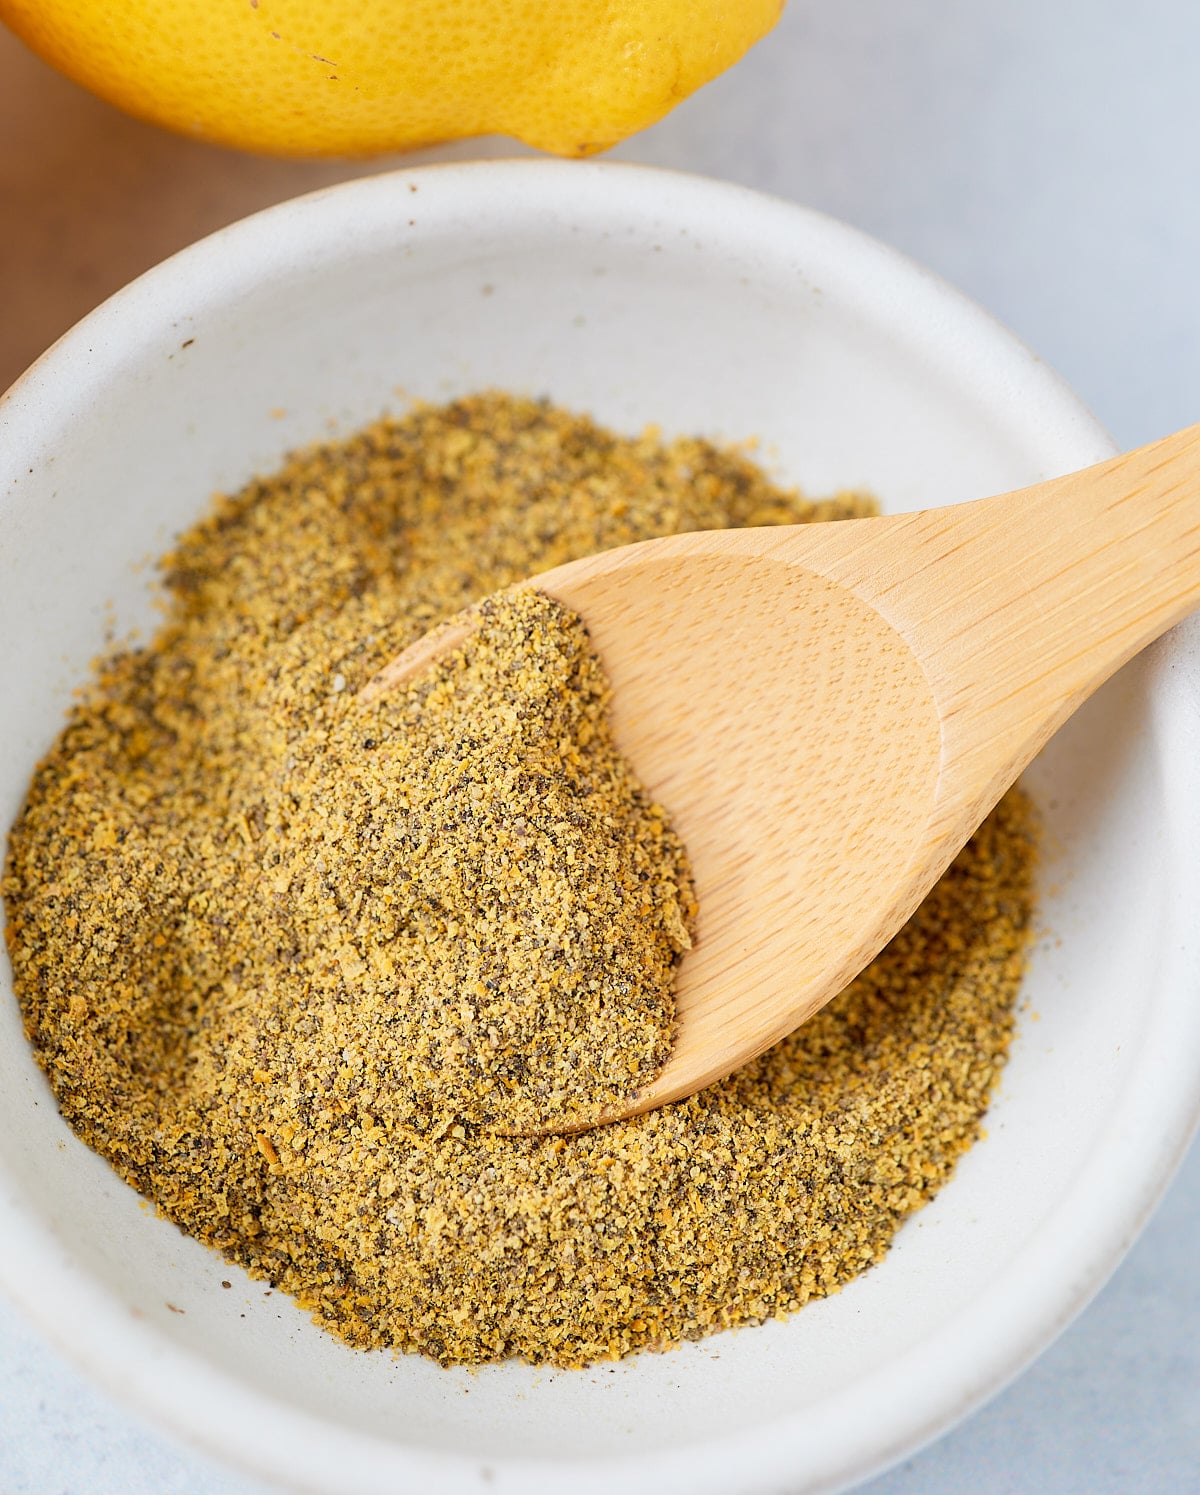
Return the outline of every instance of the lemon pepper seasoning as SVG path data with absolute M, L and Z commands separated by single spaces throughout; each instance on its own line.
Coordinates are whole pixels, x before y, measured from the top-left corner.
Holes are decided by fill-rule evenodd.
M 297 952 L 298 988 L 353 996 L 309 1038 L 292 1032 L 289 1066 L 321 1072 L 331 1046 L 387 1090 L 389 1116 L 419 1136 L 479 1125 L 531 1132 L 552 1118 L 581 1122 L 628 1095 L 657 1072 L 669 1053 L 673 1023 L 673 977 L 696 911 L 685 855 L 660 806 L 650 803 L 613 744 L 608 718 L 608 686 L 579 619 L 541 592 L 525 589 L 485 599 L 472 638 L 403 691 L 350 707 L 309 739 L 290 737 L 283 769 L 262 800 L 259 887 L 269 886 L 271 913 L 258 916 Z M 245 985 L 268 989 L 276 963 L 270 954 Z
M 653 1114 L 566 1139 L 502 1136 L 493 1125 L 571 1085 L 595 1099 L 656 1063 L 670 1018 L 670 974 L 687 938 L 692 902 L 684 852 L 603 737 L 604 686 L 577 623 L 528 593 L 493 610 L 488 637 L 414 692 L 364 708 L 355 693 L 377 668 L 441 617 L 528 574 L 596 549 L 679 530 L 850 517 L 870 508 L 850 494 L 816 505 L 777 489 L 745 458 L 699 441 L 619 437 L 545 405 L 493 394 L 420 411 L 306 453 L 216 507 L 166 560 L 170 615 L 150 648 L 109 659 L 38 773 L 11 837 L 3 886 L 10 956 L 29 1037 L 71 1125 L 172 1220 L 286 1291 L 350 1344 L 420 1350 L 446 1363 L 520 1356 L 570 1366 L 793 1311 L 880 1259 L 901 1222 L 936 1192 L 975 1137 L 1009 1042 L 1032 909 L 1033 828 L 1025 796 L 1009 794 L 904 930 L 857 981 L 799 1032 L 716 1087 Z M 548 974 L 559 982 L 543 1027 L 529 1020 Z M 489 902 L 470 898 L 491 877 Z

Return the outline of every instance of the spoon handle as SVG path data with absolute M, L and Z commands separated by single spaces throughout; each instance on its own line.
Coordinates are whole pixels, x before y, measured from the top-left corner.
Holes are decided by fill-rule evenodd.
M 1090 468 L 1014 493 L 913 516 L 912 542 L 925 564 L 908 579 L 881 588 L 876 603 L 890 617 L 889 593 L 897 598 L 892 622 L 917 642 L 943 713 L 943 764 L 959 771 L 943 775 L 942 797 L 995 799 L 1075 709 L 1118 668 L 1200 605 L 1200 429 L 1198 425 Z
M 1064 720 L 1117 668 L 1200 605 L 1200 424 L 1090 468 L 999 497 L 863 523 L 860 542 L 848 532 L 860 526 L 830 526 L 830 553 L 818 568 L 868 600 L 902 634 L 922 661 L 943 718 L 943 775 L 938 798 L 968 818 L 985 812 Z M 812 545 L 805 544 L 804 563 L 813 564 Z

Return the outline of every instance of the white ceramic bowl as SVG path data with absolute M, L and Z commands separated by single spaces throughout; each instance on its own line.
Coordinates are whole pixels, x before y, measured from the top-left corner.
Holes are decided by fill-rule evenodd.
M 205 1448 L 303 1491 L 368 1492 L 813 1492 L 844 1487 L 934 1436 L 1018 1371 L 1098 1288 L 1144 1220 L 1187 1142 L 1200 1097 L 1196 846 L 1200 845 L 1200 633 L 1188 625 L 1119 676 L 1055 741 L 1029 776 L 1049 820 L 1042 923 L 1015 1050 L 981 1143 L 933 1205 L 907 1225 L 884 1265 L 791 1320 L 584 1372 L 554 1373 L 511 1363 L 474 1373 L 350 1351 L 312 1327 L 300 1312 L 158 1219 L 66 1130 L 25 1045 L 5 969 L 0 973 L 0 1267 L 10 1290 L 51 1337 L 110 1389 Z M 346 430 L 413 395 L 437 399 L 489 385 L 548 395 L 615 425 L 759 438 L 776 468 L 814 492 L 863 483 L 894 509 L 940 504 L 1030 482 L 1107 455 L 1110 442 L 1053 374 L 974 306 L 901 257 L 822 217 L 730 187 L 631 167 L 537 162 L 440 167 L 351 183 L 258 215 L 178 255 L 108 302 L 53 348 L 0 405 L 0 817 L 9 823 L 116 606 L 119 627 L 150 620 L 145 565 L 219 488 L 231 488 L 332 426 Z

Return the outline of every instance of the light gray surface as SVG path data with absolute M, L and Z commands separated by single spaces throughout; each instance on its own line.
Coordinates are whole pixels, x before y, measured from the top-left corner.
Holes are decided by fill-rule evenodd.
M 884 238 L 945 274 L 1015 329 L 1069 380 L 1123 444 L 1135 444 L 1200 417 L 1200 294 L 1194 284 L 1200 253 L 1200 9 L 1190 0 L 1009 0 L 1003 7 L 938 0 L 860 0 L 852 6 L 793 0 L 780 30 L 735 70 L 617 155 L 727 177 L 830 211 Z M 1180 1495 L 1200 1488 L 1200 1286 L 1193 1268 L 1200 1231 L 1200 1153 L 1194 1151 L 1159 1214 L 1107 1289 L 1041 1360 L 995 1402 L 932 1448 L 868 1486 L 871 1495 L 1077 1495 Z M 263 1488 L 216 1468 L 142 1428 L 76 1375 L 6 1307 L 0 1307 L 0 1495 L 248 1495 Z

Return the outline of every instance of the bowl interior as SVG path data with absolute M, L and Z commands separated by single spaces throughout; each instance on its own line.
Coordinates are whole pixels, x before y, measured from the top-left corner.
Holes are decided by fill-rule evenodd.
M 339 1490 L 547 1488 L 610 1489 L 617 1471 L 629 1489 L 827 1489 L 908 1450 L 1012 1374 L 1096 1287 L 1161 1187 L 1187 1133 L 1196 1078 L 1195 941 L 1187 931 L 1188 843 L 1199 806 L 1195 639 L 1186 629 L 1104 689 L 1050 747 L 1029 775 L 1048 824 L 1039 941 L 1014 1049 L 987 1130 L 940 1198 L 906 1227 L 883 1266 L 791 1320 L 580 1373 L 557 1373 L 511 1364 L 471 1372 L 344 1349 L 296 1310 L 160 1220 L 66 1129 L 28 1052 L 0 958 L 0 1220 L 7 1243 L 0 1273 L 55 1337 L 116 1389 L 212 1449 L 300 1487 Z M 152 625 L 148 561 L 221 490 L 273 466 L 287 449 L 404 405 L 494 385 L 549 397 L 617 426 L 761 439 L 761 457 L 812 493 L 866 484 L 892 509 L 942 504 L 1024 484 L 1108 454 L 1106 439 L 1058 382 L 985 317 L 911 265 L 826 220 L 728 188 L 629 168 L 523 163 L 439 168 L 352 184 L 259 216 L 181 255 L 116 298 L 51 351 L 0 409 L 0 815 L 6 827 L 83 671 L 111 632 Z

